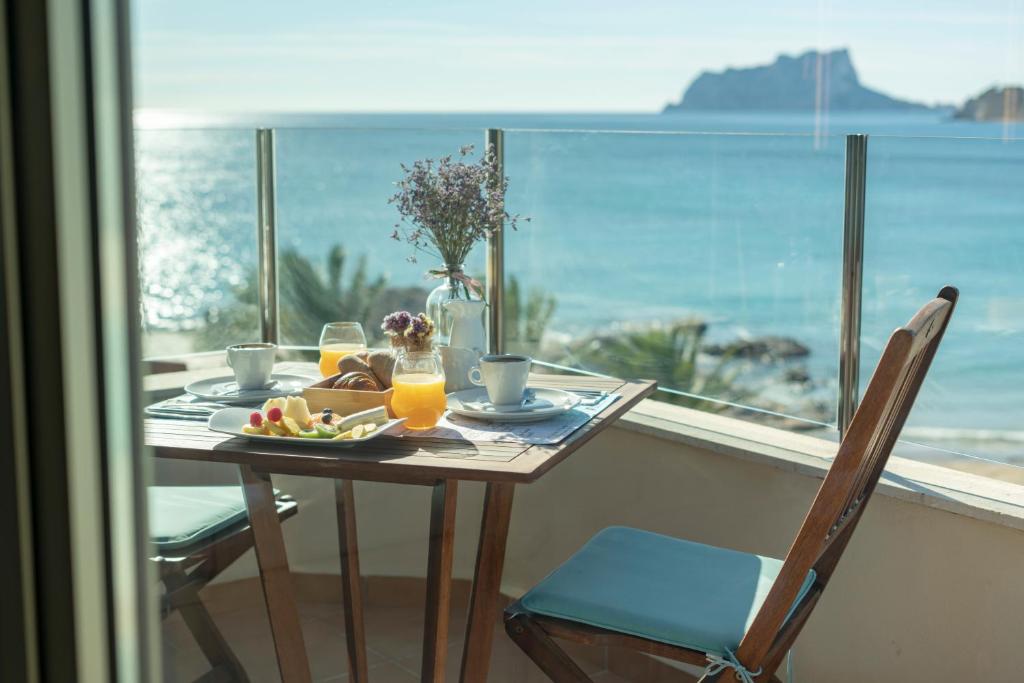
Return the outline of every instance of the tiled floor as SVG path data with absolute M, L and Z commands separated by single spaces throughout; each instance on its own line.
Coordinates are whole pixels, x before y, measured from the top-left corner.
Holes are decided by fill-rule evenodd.
M 412 597 L 391 595 L 371 589 L 368 594 L 366 621 L 370 678 L 373 683 L 409 683 L 419 680 L 422 630 L 422 603 Z M 270 630 L 257 582 L 237 582 L 226 591 L 218 586 L 205 589 L 204 600 L 223 634 L 241 661 L 253 683 L 279 681 Z M 299 604 L 303 630 L 314 682 L 347 681 L 344 629 L 340 602 L 330 593 L 299 589 Z M 163 621 L 163 648 L 165 679 L 168 683 L 193 681 L 207 671 L 206 662 L 179 615 L 173 614 Z M 548 680 L 508 638 L 503 629 L 496 624 L 490 683 L 542 683 Z M 663 683 L 692 682 L 689 676 L 671 674 L 667 677 L 663 667 L 639 677 L 625 678 L 607 669 L 608 655 L 594 648 L 573 650 L 574 657 L 596 683 L 616 683 L 629 680 Z M 465 597 L 457 595 L 453 600 L 447 669 L 449 681 L 457 681 L 465 626 Z

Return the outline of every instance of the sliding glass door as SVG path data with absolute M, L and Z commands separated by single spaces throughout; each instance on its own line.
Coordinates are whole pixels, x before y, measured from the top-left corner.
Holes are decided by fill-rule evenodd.
M 149 644 L 153 611 L 145 560 L 144 457 L 138 432 L 137 318 L 127 79 L 126 20 L 124 4 L 111 0 L 70 3 L 53 0 L 3 0 L 0 6 L 0 249 L 3 265 L 0 308 L 0 532 L 5 546 L 0 555 L 0 576 L 4 597 L 0 620 L 0 681 L 52 681 L 156 680 Z

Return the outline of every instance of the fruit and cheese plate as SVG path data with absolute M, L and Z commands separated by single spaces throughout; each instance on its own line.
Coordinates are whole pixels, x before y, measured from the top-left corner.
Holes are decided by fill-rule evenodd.
M 380 407 L 345 416 L 335 415 L 329 407 L 318 413 L 310 413 L 307 402 L 301 397 L 290 396 L 270 399 L 259 410 L 232 407 L 221 410 L 211 416 L 208 425 L 210 430 L 250 439 L 280 442 L 285 441 L 299 445 L 324 445 L 346 447 L 370 440 L 403 423 L 405 419 L 390 419 L 386 407 Z

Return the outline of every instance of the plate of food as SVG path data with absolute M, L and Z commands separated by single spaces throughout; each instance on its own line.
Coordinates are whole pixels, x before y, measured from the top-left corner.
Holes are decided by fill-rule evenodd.
M 236 407 L 224 408 L 211 416 L 208 424 L 209 430 L 259 441 L 287 442 L 299 445 L 311 445 L 348 447 L 373 439 L 403 423 L 405 419 L 391 419 L 383 406 L 344 416 L 335 415 L 330 408 L 311 414 L 303 397 L 288 396 L 270 399 L 258 410 Z

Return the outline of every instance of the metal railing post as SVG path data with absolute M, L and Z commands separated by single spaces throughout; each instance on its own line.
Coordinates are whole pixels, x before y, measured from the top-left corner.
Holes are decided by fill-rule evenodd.
M 838 426 L 841 438 L 846 433 L 858 404 L 859 396 L 860 345 L 861 327 L 866 186 L 868 136 L 863 134 L 847 135 L 841 307 L 839 365 Z
M 265 342 L 277 343 L 279 327 L 278 310 L 277 261 L 275 187 L 275 159 L 274 130 L 261 128 L 256 130 L 258 228 L 258 291 L 261 339 Z
M 486 273 L 488 306 L 489 349 L 490 353 L 504 353 L 505 335 L 503 314 L 504 280 L 505 276 L 504 259 L 504 229 L 494 232 L 487 245 Z M 485 138 L 485 154 L 489 151 L 493 151 L 497 164 L 497 174 L 499 178 L 504 176 L 504 131 L 500 129 L 486 129 Z

